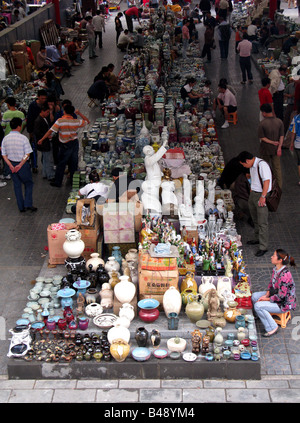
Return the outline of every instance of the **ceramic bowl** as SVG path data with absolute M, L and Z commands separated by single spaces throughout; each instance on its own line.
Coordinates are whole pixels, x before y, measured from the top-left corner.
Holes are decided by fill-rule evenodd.
M 44 298 L 47 297 L 49 297 L 51 295 L 51 291 L 47 289 L 44 289 L 44 290 L 40 292 L 40 296 Z
M 147 348 L 143 347 L 138 347 L 134 349 L 131 354 L 132 354 L 132 357 L 137 361 L 145 361 L 149 359 L 151 355 L 151 351 Z
M 156 350 L 153 353 L 154 356 L 159 359 L 162 359 L 168 356 L 168 351 L 164 349 L 160 348 Z
M 16 322 L 17 327 L 19 325 L 23 325 L 27 326 L 31 323 L 30 322 L 28 319 L 24 318 L 20 319 L 19 318 Z
M 172 360 L 177 360 L 179 359 L 181 355 L 180 352 L 174 351 L 172 351 L 169 356 Z
M 196 360 L 197 359 L 197 355 L 193 353 L 184 353 L 186 354 L 182 354 L 184 355 L 182 356 L 184 360 L 188 362 L 192 362 Z
M 31 328 L 34 329 L 43 329 L 45 327 L 45 323 L 43 322 L 34 322 L 31 324 Z
M 159 301 L 154 299 L 148 298 L 150 299 L 144 299 L 139 301 L 138 303 L 138 307 L 142 309 L 153 309 L 158 307 L 160 303 L 159 302 Z

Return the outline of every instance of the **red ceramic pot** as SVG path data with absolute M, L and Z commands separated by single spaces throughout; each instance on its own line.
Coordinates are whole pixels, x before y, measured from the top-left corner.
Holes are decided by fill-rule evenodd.
M 251 341 L 247 338 L 243 339 L 241 342 L 244 346 L 248 347 L 246 346 L 249 346 L 250 342 Z
M 63 318 L 59 319 L 58 320 L 57 325 L 58 323 L 58 328 L 61 330 L 65 330 L 67 327 L 67 323 L 66 319 Z
M 156 308 L 152 309 L 140 309 L 139 313 L 138 313 L 141 320 L 147 323 L 155 322 L 154 321 L 158 318 L 160 313 L 158 309 Z

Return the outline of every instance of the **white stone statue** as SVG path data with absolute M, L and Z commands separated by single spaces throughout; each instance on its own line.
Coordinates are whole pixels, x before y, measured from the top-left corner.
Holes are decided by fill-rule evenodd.
M 207 185 L 208 187 L 208 199 L 209 203 L 210 203 L 214 205 L 215 203 L 215 191 L 216 181 L 214 180 L 209 180 Z
M 178 213 L 178 201 L 176 196 L 174 192 L 175 192 L 175 183 L 172 181 L 165 181 L 161 183 L 162 193 L 161 192 L 162 203 L 163 213 L 165 214 L 169 214 L 168 211 L 173 211 L 177 213 Z
M 162 211 L 162 208 L 161 203 L 159 199 L 159 192 L 160 184 L 161 183 L 156 180 L 152 181 L 153 180 L 145 180 L 142 184 L 141 189 L 142 187 L 142 192 L 141 199 L 143 206 L 144 210 L 150 210 L 153 212 L 159 213 L 159 215 Z
M 148 145 L 143 148 L 143 153 L 145 154 L 144 163 L 147 175 L 146 178 L 148 180 L 161 182 L 162 173 L 159 165 L 158 162 L 163 156 L 166 152 L 167 151 L 166 147 L 167 143 L 167 140 L 165 140 L 162 145 L 156 153 L 155 152 L 152 146 Z
M 227 217 L 227 212 L 223 199 L 217 199 L 216 203 L 216 207 L 219 213 L 219 217 L 224 219 L 224 221 Z
M 186 174 L 184 174 L 183 177 L 183 201 L 186 207 L 186 208 L 191 209 L 192 207 L 192 198 L 191 183 Z
M 194 215 L 196 220 L 204 220 L 205 218 L 204 196 L 204 180 L 199 180 L 197 181 L 196 190 L 196 196 L 194 199 L 195 202 L 194 207 Z

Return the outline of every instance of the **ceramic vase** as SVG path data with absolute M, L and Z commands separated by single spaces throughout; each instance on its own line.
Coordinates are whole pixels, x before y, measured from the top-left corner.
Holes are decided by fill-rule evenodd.
M 155 329 L 154 328 L 151 332 L 150 336 L 150 340 L 153 347 L 158 347 L 160 345 L 161 339 L 161 335 L 159 331 Z
M 221 346 L 223 342 L 223 337 L 221 331 L 222 333 L 222 328 L 218 327 L 216 327 L 215 331 L 214 344 L 217 346 Z
M 193 291 L 197 293 L 197 291 L 198 289 L 196 280 L 194 278 L 194 273 L 190 272 L 188 272 L 186 276 L 183 280 L 181 284 L 180 289 L 181 293 L 185 291 L 185 290 L 189 290 Z
M 118 262 L 115 258 L 116 257 L 110 256 L 112 257 L 109 257 L 105 265 L 105 270 L 108 272 L 119 272 L 120 268 L 120 264 Z
M 103 308 L 100 304 L 96 303 L 91 303 L 85 307 L 85 312 L 87 316 L 92 318 L 98 315 L 98 314 L 102 314 L 103 310 Z
M 129 249 L 126 255 L 125 254 L 125 259 L 127 262 L 130 261 L 137 262 L 138 260 L 138 253 L 136 249 Z
M 139 347 L 146 347 L 147 345 L 149 334 L 147 330 L 143 327 L 138 327 L 135 332 L 135 339 Z
M 228 302 L 228 310 L 227 308 L 224 312 L 224 317 L 226 320 L 227 321 L 231 323 L 234 323 L 236 319 L 236 316 L 241 314 L 240 310 L 239 310 L 236 308 L 238 304 L 237 302 L 230 302 L 232 301 Z
M 166 315 L 168 318 L 169 313 L 175 312 L 179 315 L 181 308 L 182 304 L 182 300 L 181 296 L 179 292 L 175 287 L 171 286 L 171 287 L 167 289 L 163 296 L 163 307 Z
M 123 362 L 126 358 L 128 355 L 130 351 L 130 346 L 127 342 L 122 339 L 115 339 L 112 343 L 110 347 L 110 353 L 114 359 L 118 362 Z
M 213 276 L 202 276 L 201 283 L 198 290 L 199 294 L 202 296 L 206 293 L 205 292 L 211 289 L 216 289 L 216 288 L 213 282 Z
M 202 319 L 204 312 L 204 307 L 201 301 L 198 301 L 198 296 L 196 296 L 192 298 L 190 296 L 188 299 L 188 303 L 186 306 L 185 313 L 192 323 L 196 323 L 197 321 Z
M 112 257 L 115 257 L 116 261 L 119 263 L 120 269 L 122 265 L 122 256 L 121 251 L 119 246 L 114 246 L 112 249 Z
M 244 339 L 246 338 L 245 328 L 243 327 L 239 327 L 238 329 L 237 338 L 240 342 Z
M 130 304 L 128 303 L 124 303 L 120 309 L 119 314 L 120 317 L 126 317 L 130 322 L 134 319 L 135 315 L 134 307 Z
M 92 270 L 95 271 L 96 271 L 99 265 L 100 264 L 105 265 L 105 263 L 103 259 L 101 259 L 99 253 L 93 253 L 89 256 L 91 257 L 86 263 L 86 269 L 88 270 L 91 268 L 88 266 L 92 265 Z
M 121 339 L 126 342 L 129 343 L 130 337 L 130 332 L 128 328 L 121 326 L 115 326 L 108 330 L 107 337 L 108 341 L 111 345 L 116 339 Z
M 67 256 L 71 258 L 76 258 L 80 257 L 83 251 L 84 251 L 85 245 L 83 241 L 81 239 L 81 234 L 78 230 L 74 229 L 72 229 L 67 232 L 65 236 L 66 240 L 63 245 L 63 249 Z
M 84 297 L 85 297 L 86 304 L 96 303 L 99 302 L 99 292 L 94 288 L 91 288 L 87 289 L 86 293 Z
M 118 279 L 121 279 L 119 283 L 115 285 L 114 289 L 114 293 L 119 302 L 124 303 L 130 303 L 133 299 L 136 293 L 136 287 L 133 283 L 129 281 L 127 276 L 122 276 Z

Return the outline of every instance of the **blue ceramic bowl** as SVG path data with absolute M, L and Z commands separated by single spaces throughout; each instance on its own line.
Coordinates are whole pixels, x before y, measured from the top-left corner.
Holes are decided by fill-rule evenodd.
M 240 357 L 245 360 L 247 360 L 251 359 L 251 354 L 247 351 L 243 351 L 245 352 L 241 352 Z
M 154 309 L 158 307 L 160 303 L 159 302 L 159 301 L 154 299 L 148 298 L 150 299 L 144 299 L 139 301 L 138 303 L 138 307 L 142 309 Z
M 16 324 L 17 326 L 22 325 L 28 326 L 30 323 L 30 321 L 28 319 L 22 318 L 18 320 L 17 319 Z
M 43 329 L 45 327 L 45 323 L 43 322 L 34 322 L 33 324 L 32 322 L 31 328 L 34 329 Z
M 158 349 L 154 351 L 153 354 L 155 357 L 160 359 L 164 358 L 168 356 L 168 351 L 164 349 Z
M 145 361 L 149 359 L 151 355 L 151 351 L 147 348 L 143 347 L 138 347 L 134 349 L 131 354 L 132 354 L 132 357 L 137 361 Z

